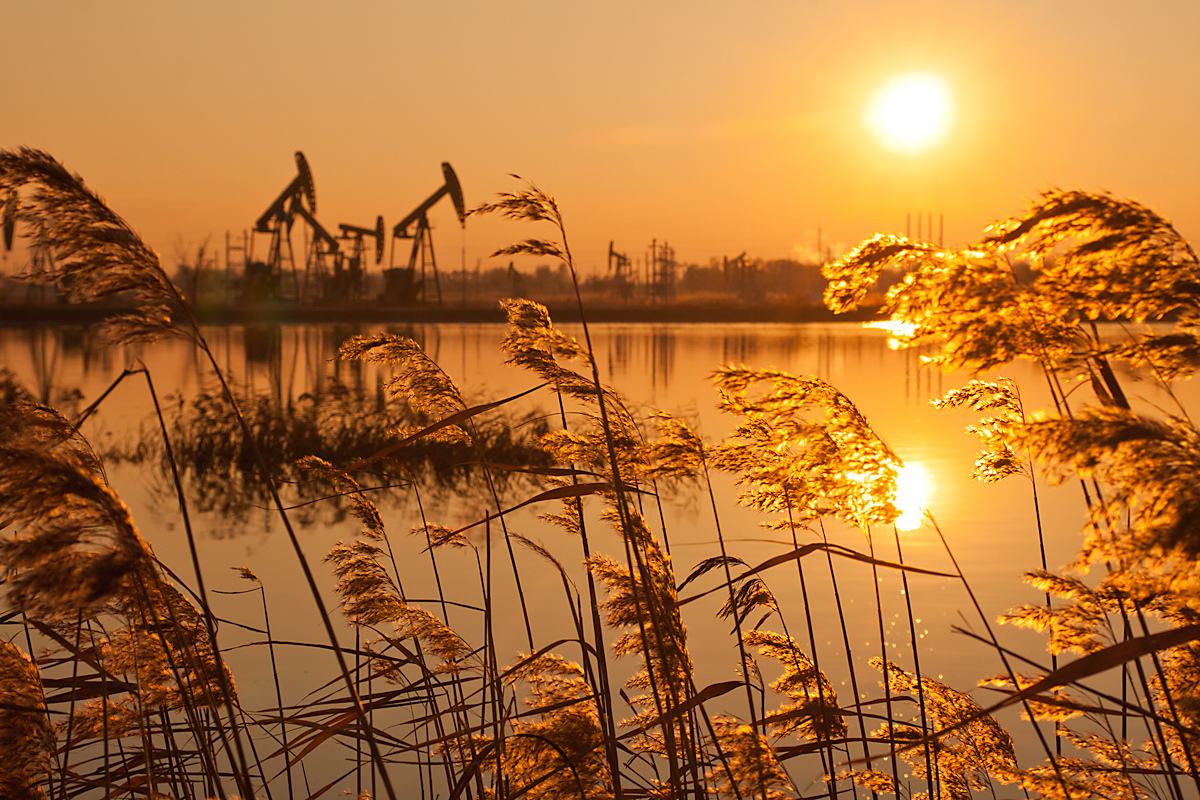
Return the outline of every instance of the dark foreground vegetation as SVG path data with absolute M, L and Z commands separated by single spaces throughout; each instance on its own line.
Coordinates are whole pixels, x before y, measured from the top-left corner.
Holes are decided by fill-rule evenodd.
M 138 307 L 105 323 L 118 344 L 182 335 L 209 361 L 216 390 L 180 417 L 163 412 L 150 373 L 134 364 L 122 378 L 143 381 L 160 427 L 155 453 L 170 474 L 193 563 L 163 566 L 105 476 L 103 461 L 79 432 L 83 416 L 68 419 L 7 381 L 0 396 L 0 543 L 7 637 L 0 645 L 0 792 L 3 797 L 310 797 L 354 790 L 386 798 L 673 798 L 925 797 L 1194 798 L 1200 742 L 1200 435 L 1185 408 L 1134 408 L 1116 365 L 1135 367 L 1165 392 L 1200 365 L 1200 263 L 1170 224 L 1139 204 L 1091 194 L 1053 192 L 964 251 L 880 235 L 826 267 L 828 306 L 838 313 L 879 301 L 905 344 L 935 346 L 940 365 L 985 373 L 1024 358 L 1039 364 L 1055 408 L 1043 415 L 1024 408 L 1020 388 L 1004 380 L 972 381 L 942 401 L 980 412 L 978 479 L 1027 481 L 1038 535 L 1037 487 L 1048 479 L 1078 485 L 1083 535 L 1072 574 L 1058 575 L 1033 551 L 1029 579 L 1045 602 L 1013 609 L 1000 622 L 1044 631 L 1048 653 L 1017 653 L 1007 647 L 959 569 L 946 574 L 990 659 L 978 666 L 988 703 L 926 676 L 910 604 L 907 641 L 887 649 L 882 598 L 874 596 L 880 653 L 855 650 L 838 589 L 838 565 L 852 561 L 901 576 L 931 571 L 905 561 L 895 502 L 900 460 L 847 397 L 821 379 L 735 365 L 713 366 L 720 405 L 737 423 L 728 440 L 708 443 L 679 418 L 635 415 L 599 373 L 585 324 L 582 342 L 562 333 L 539 303 L 507 300 L 504 358 L 531 375 L 530 391 L 473 406 L 413 340 L 391 335 L 353 337 L 340 357 L 378 364 L 391 374 L 382 390 L 419 420 L 400 429 L 348 408 L 353 448 L 266 427 L 222 373 L 186 302 L 153 254 L 116 214 L 46 153 L 0 151 L 0 193 L 20 227 L 56 256 L 53 279 L 74 302 L 135 295 Z M 200 432 L 205 424 L 227 425 L 211 463 L 238 464 L 216 479 L 256 483 L 255 496 L 272 507 L 311 594 L 329 679 L 303 703 L 245 708 L 225 658 L 189 513 L 206 495 L 186 471 L 211 443 Z M 476 524 L 453 530 L 414 516 L 431 569 L 454 557 L 478 564 L 478 585 L 422 603 L 403 588 L 416 564 L 398 565 L 371 489 L 357 480 L 417 445 L 450 447 L 475 467 L 491 508 Z M 663 487 L 688 480 L 708 502 L 716 470 L 736 475 L 743 503 L 793 549 L 765 563 L 749 564 L 727 547 L 715 499 L 708 521 L 721 554 L 693 565 L 671 560 L 658 503 Z M 495 639 L 493 576 L 507 570 L 525 612 L 524 582 L 534 572 L 555 578 L 573 635 L 547 642 L 524 616 L 525 641 L 515 648 Z M 541 235 L 504 250 L 556 259 L 575 274 L 558 204 L 532 186 L 476 210 L 539 224 Z M 698 686 L 684 621 L 698 595 L 716 595 L 734 655 L 723 681 Z M 297 539 L 294 491 L 346 505 L 361 530 L 313 564 Z M 534 394 L 555 413 L 518 464 L 498 460 L 495 420 Z M 567 537 L 586 566 L 582 584 L 536 540 L 507 528 L 508 510 L 542 508 L 543 536 Z M 307 782 L 304 760 L 323 747 L 340 747 L 348 768 L 326 786 Z M 1012 736 L 992 715 L 1017 706 L 1039 756 L 1019 762 Z M 447 604 L 469 601 L 481 619 L 469 635 L 450 626 Z M 842 639 L 830 647 L 814 637 L 813 614 L 837 613 Z M 272 675 L 288 668 L 266 618 L 260 624 Z M 771 585 L 798 583 L 803 607 L 780 607 Z M 1127 335 L 1117 342 L 1100 339 L 1095 320 L 1119 320 Z M 335 580 L 342 614 L 325 607 L 319 587 Z M 929 518 L 952 564 L 954 536 Z M 848 675 L 854 697 L 839 696 L 829 675 Z M 809 593 L 814 575 L 829 579 L 832 598 Z M 501 474 L 527 475 L 519 496 Z M 271 592 L 244 570 L 250 591 Z M 411 475 L 420 459 L 390 465 Z

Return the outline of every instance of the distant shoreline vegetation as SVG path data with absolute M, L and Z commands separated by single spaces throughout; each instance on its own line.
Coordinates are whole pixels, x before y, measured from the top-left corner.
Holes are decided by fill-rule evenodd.
M 198 307 L 195 314 L 202 324 L 310 323 L 335 322 L 425 323 L 505 323 L 505 314 L 498 304 L 389 307 L 371 304 L 348 306 L 310 306 L 280 303 L 254 306 Z M 746 303 L 732 299 L 664 303 L 596 304 L 587 306 L 587 321 L 597 323 L 629 323 L 652 322 L 675 323 L 785 323 L 865 321 L 877 318 L 874 308 L 863 308 L 849 314 L 834 314 L 822 305 L 785 302 Z M 31 324 L 80 324 L 99 321 L 130 312 L 135 306 L 114 304 L 38 304 L 0 307 L 0 326 L 21 326 Z M 578 308 L 565 301 L 559 305 L 547 304 L 556 321 L 568 323 L 579 322 Z

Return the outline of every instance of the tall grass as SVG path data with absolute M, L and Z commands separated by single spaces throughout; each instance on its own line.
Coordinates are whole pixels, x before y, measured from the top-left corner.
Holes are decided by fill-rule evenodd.
M 0 550 L 10 642 L 0 643 L 0 784 L 6 797 L 322 797 L 342 791 L 428 798 L 695 798 L 922 797 L 1181 798 L 1197 794 L 1200 699 L 1200 597 L 1197 579 L 1200 437 L 1185 409 L 1135 408 L 1119 365 L 1139 370 L 1166 391 L 1200 365 L 1200 264 L 1168 222 L 1138 204 L 1105 196 L 1055 192 L 962 251 L 881 235 L 827 266 L 829 307 L 840 312 L 877 302 L 905 345 L 926 347 L 943 366 L 990 373 L 1019 358 L 1036 362 L 1046 379 L 1054 414 L 1027 413 L 1016 385 L 999 379 L 973 381 L 941 401 L 986 415 L 972 427 L 984 446 L 974 472 L 985 483 L 1022 475 L 1031 487 L 1031 583 L 1044 600 L 1010 610 L 1000 621 L 1046 632 L 1049 661 L 1011 650 L 982 608 L 946 532 L 929 516 L 954 572 L 907 562 L 895 491 L 902 461 L 848 396 L 819 378 L 739 365 L 715 365 L 716 398 L 734 430 L 714 443 L 671 414 L 638 415 L 601 374 L 580 294 L 581 341 L 555 326 L 545 306 L 510 299 L 502 357 L 529 376 L 527 391 L 471 406 L 452 377 L 411 339 L 390 333 L 347 340 L 340 358 L 372 362 L 390 375 L 374 404 L 347 396 L 278 413 L 233 387 L 152 250 L 77 177 L 44 152 L 0 152 L 0 194 L 14 198 L 18 224 L 55 257 L 54 282 L 75 302 L 130 295 L 138 309 L 106 326 L 115 343 L 185 336 L 206 356 L 217 388 L 174 415 L 163 409 L 149 368 L 132 364 L 117 380 L 140 379 L 154 412 L 154 440 L 124 457 L 163 459 L 189 546 L 191 579 L 158 560 L 81 429 L 111 396 L 106 392 L 74 420 L 36 401 L 8 375 L 0 384 Z M 250 621 L 220 620 L 209 599 L 218 583 L 189 520 L 192 507 L 221 508 L 221 491 L 270 504 L 296 555 L 324 641 L 285 641 L 272 628 L 271 588 L 242 568 L 259 602 Z M 961 589 L 985 694 L 930 679 L 914 616 L 910 573 Z M 546 233 L 500 250 L 560 260 L 579 287 L 564 218 L 555 198 L 530 184 L 476 210 L 540 225 Z M 1084 524 L 1078 559 L 1064 575 L 1049 570 L 1037 481 L 1078 482 Z M 662 496 L 674 488 L 701 493 L 712 512 L 702 523 L 720 552 L 677 573 Z M 466 500 L 479 517 L 453 528 L 428 518 L 422 473 L 458 459 L 480 491 Z M 760 563 L 746 561 L 727 538 L 721 472 L 732 477 L 737 498 L 787 550 Z M 336 503 L 357 525 L 316 567 L 294 530 L 296 507 Z M 238 626 L 272 678 L 270 707 L 247 708 L 232 676 L 221 631 Z M 701 686 L 688 625 L 729 639 L 725 678 Z M 842 606 L 850 567 L 869 570 L 875 587 L 869 629 L 857 630 Z M 904 589 L 907 641 L 888 647 L 880 576 L 895 575 Z M 301 698 L 285 696 L 296 658 L 326 653 L 329 679 Z M 399 535 L 377 503 L 381 486 L 413 495 Z M 345 756 L 335 773 L 308 779 L 315 753 Z M 841 648 L 821 643 L 814 618 L 834 615 Z M 395 535 L 416 536 L 423 560 L 398 559 Z M 520 509 L 540 512 L 539 538 L 514 526 Z M 553 406 L 555 424 L 531 428 L 537 398 Z M 1006 731 L 994 713 L 1018 706 L 1028 721 Z M 783 604 L 776 586 L 798 582 L 800 607 Z M 1122 322 L 1124 337 L 1102 339 L 1095 320 Z M 322 588 L 337 595 L 343 622 L 327 611 Z M 540 628 L 551 598 L 563 624 Z M 435 597 L 412 594 L 429 569 Z M 505 639 L 509 611 L 520 623 L 516 644 Z M 1033 739 L 1041 750 L 1030 759 L 1013 742 Z M 718 599 L 717 620 L 704 618 L 705 598 Z M 447 564 L 473 579 L 444 582 Z M 870 653 L 851 644 L 875 636 Z

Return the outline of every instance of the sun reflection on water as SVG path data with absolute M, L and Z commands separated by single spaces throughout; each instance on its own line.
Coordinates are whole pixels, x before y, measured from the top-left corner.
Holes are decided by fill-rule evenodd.
M 913 336 L 919 328 L 917 324 L 900 320 L 877 320 L 863 323 L 862 328 L 883 330 L 891 334 L 888 340 L 888 347 L 893 350 L 897 350 L 901 345 L 901 339 Z
M 896 481 L 896 493 L 894 504 L 900 512 L 900 516 L 896 519 L 895 524 L 900 531 L 913 531 L 921 526 L 926 508 L 932 494 L 933 486 L 932 476 L 923 464 L 914 461 L 907 463 L 898 470 Z

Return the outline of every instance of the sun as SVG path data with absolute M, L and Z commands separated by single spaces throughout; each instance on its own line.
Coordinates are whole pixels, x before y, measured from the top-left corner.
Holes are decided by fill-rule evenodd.
M 914 155 L 927 151 L 945 139 L 953 120 L 953 99 L 951 89 L 945 80 L 937 75 L 925 72 L 915 72 L 894 77 L 879 87 L 873 95 L 864 113 L 864 123 L 879 139 L 883 145 L 894 151 L 908 155 Z

